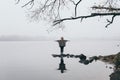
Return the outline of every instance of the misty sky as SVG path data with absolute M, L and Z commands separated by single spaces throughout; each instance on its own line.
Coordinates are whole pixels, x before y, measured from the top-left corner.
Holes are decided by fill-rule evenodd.
M 44 24 L 43 25 L 43 21 L 37 22 L 30 22 L 28 18 L 27 16 L 26 18 L 27 13 L 26 12 L 26 8 L 21 8 L 21 4 L 15 5 L 15 1 L 13 0 L 2 0 L 0 3 L 0 32 L 0 36 L 3 35 L 16 35 L 33 36 L 41 36 L 58 37 L 62 36 L 67 37 L 73 38 L 90 37 L 99 37 L 97 38 L 112 37 L 119 38 L 120 30 L 120 28 L 119 17 L 116 17 L 114 23 L 107 28 L 105 28 L 106 23 L 107 22 L 99 17 L 94 18 L 84 19 L 82 23 L 81 24 L 80 20 L 73 21 L 69 21 L 65 22 L 65 27 L 63 31 L 59 29 L 57 30 L 55 30 L 49 33 L 46 31 L 51 25 L 48 24 L 48 26 L 44 21 Z

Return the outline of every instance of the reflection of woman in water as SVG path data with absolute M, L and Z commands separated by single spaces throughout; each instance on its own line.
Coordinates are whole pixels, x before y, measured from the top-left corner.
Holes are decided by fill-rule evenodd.
M 64 64 L 64 59 L 62 57 L 61 59 L 58 70 L 61 70 L 61 74 L 62 72 L 63 74 L 66 69 L 65 62 Z
M 69 40 L 64 40 L 63 36 L 62 38 L 61 36 L 61 40 L 56 40 L 59 44 L 60 50 L 62 54 L 64 50 L 65 45 L 66 47 L 66 42 Z

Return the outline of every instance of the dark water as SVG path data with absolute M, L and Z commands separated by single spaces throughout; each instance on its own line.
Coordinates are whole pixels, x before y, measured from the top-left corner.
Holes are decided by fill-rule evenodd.
M 64 58 L 64 64 L 66 64 L 66 69 L 67 69 L 64 73 L 60 74 L 62 73 L 58 70 L 57 69 L 59 68 L 60 58 L 54 58 L 50 55 L 55 54 L 60 54 L 59 52 L 59 48 L 57 43 L 53 41 L 41 41 L 39 42 L 0 42 L 0 80 L 110 80 L 110 79 L 109 75 L 114 71 L 111 69 L 105 67 L 107 66 L 112 67 L 112 65 L 99 61 L 94 61 L 88 65 L 86 65 L 79 63 L 79 59 L 71 58 Z M 120 44 L 119 43 L 118 41 L 70 41 L 67 45 L 65 49 L 65 54 L 73 54 L 77 55 L 82 53 L 86 55 L 88 57 L 96 55 L 96 56 L 100 55 L 104 55 L 115 54 L 119 52 L 120 51 L 120 47 L 116 45 Z

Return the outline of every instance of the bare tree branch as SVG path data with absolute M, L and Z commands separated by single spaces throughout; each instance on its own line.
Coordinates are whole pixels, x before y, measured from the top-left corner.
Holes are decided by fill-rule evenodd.
M 73 5 L 76 5 L 76 3 L 72 0 L 69 1 L 73 3 Z
M 16 2 L 17 5 L 20 1 L 21 0 L 15 0 Z
M 28 2 L 21 7 L 24 7 L 26 6 L 29 5 L 33 6 L 34 4 L 34 0 L 32 0 Z
M 79 4 L 82 0 L 79 0 L 75 5 L 75 18 L 77 15 L 77 8 Z
M 105 26 L 106 28 L 113 23 L 114 19 L 116 15 L 113 15 L 111 21 L 107 19 L 108 24 Z
M 76 4 L 75 1 L 71 0 L 70 0 L 73 4 L 75 7 L 74 12 L 75 10 L 75 18 L 77 15 L 77 8 L 80 3 L 82 0 L 79 0 Z
M 84 16 L 80 16 L 76 17 L 66 18 L 58 20 L 55 20 L 53 23 L 54 26 L 61 23 L 61 22 L 69 20 L 73 20 L 80 19 L 93 17 L 100 16 L 113 16 L 111 21 L 109 22 L 112 24 L 115 16 L 120 16 L 120 13 L 91 13 L 90 15 Z M 109 25 L 110 25 L 110 24 L 109 23 Z
M 103 9 L 111 11 L 119 11 L 120 9 L 120 8 L 107 7 L 101 6 L 94 6 L 90 8 L 95 9 L 101 9 L 99 10 Z
M 30 15 L 31 19 L 38 20 L 39 20 L 40 17 L 40 19 L 49 20 L 50 22 L 53 21 L 53 26 L 54 26 L 61 23 L 65 21 L 72 20 L 81 19 L 81 21 L 86 18 L 88 18 L 100 16 L 112 16 L 112 19 L 110 20 L 107 19 L 108 24 L 104 27 L 107 27 L 113 23 L 114 22 L 114 18 L 117 16 L 120 16 L 120 9 L 118 5 L 115 4 L 118 2 L 120 2 L 120 0 L 105 0 L 102 6 L 100 6 L 102 4 L 99 4 L 99 6 L 97 6 L 96 5 L 92 7 L 90 6 L 88 7 L 92 8 L 93 11 L 97 11 L 93 13 L 93 12 L 88 15 L 84 15 L 78 14 L 79 9 L 80 9 L 82 8 L 77 6 L 84 0 L 44 0 L 42 1 L 40 0 L 40 6 L 37 6 L 39 7 L 31 11 L 32 14 Z M 65 17 L 67 18 L 63 17 L 61 20 L 62 13 L 63 15 L 64 16 L 64 12 L 63 14 L 62 9 L 63 11 L 62 7 L 63 7 L 70 4 L 72 1 L 72 5 L 73 7 L 72 9 L 69 5 L 70 10 L 72 10 L 74 14 L 74 16 L 70 14 L 69 16 L 73 16 L 71 17 L 67 17 L 67 16 Z M 35 2 L 34 1 L 36 0 L 28 0 L 28 2 L 21 7 L 24 7 L 29 6 L 29 7 L 31 6 L 30 10 L 33 7 Z M 17 2 L 17 4 L 21 1 L 23 0 L 16 0 Z

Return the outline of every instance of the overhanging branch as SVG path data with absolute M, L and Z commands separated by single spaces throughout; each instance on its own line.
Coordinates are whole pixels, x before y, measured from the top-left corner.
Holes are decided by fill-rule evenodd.
M 112 20 L 109 25 L 113 23 L 115 15 L 116 16 L 120 16 L 120 13 L 92 13 L 89 15 L 85 16 L 81 16 L 68 18 L 64 18 L 59 20 L 55 20 L 53 23 L 53 26 L 57 25 L 58 24 L 59 24 L 64 21 L 71 20 L 81 19 L 94 17 L 101 16 L 113 16 L 112 19 Z M 108 24 L 107 23 L 107 25 L 108 25 Z
M 103 10 L 101 9 L 103 9 L 111 11 L 120 11 L 120 8 L 109 7 L 99 6 L 94 6 L 90 8 L 95 9 Z

